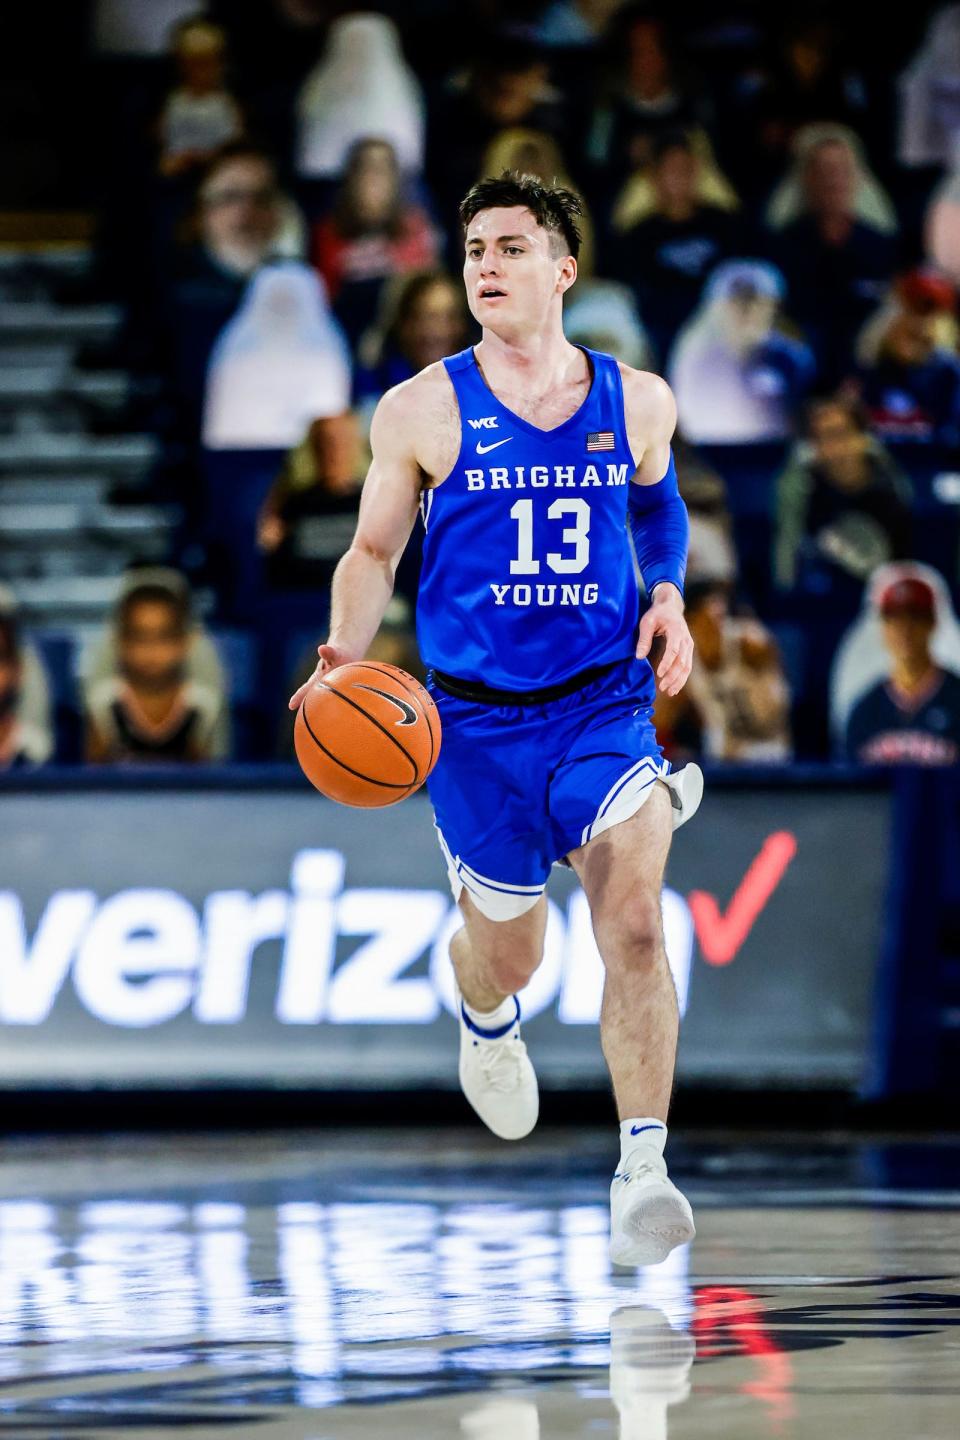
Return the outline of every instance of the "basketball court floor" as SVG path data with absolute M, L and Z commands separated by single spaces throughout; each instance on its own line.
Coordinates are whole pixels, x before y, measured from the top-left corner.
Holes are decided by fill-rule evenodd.
M 611 1273 L 606 1256 L 606 1203 L 615 1134 L 543 1129 L 522 1146 L 503 1146 L 473 1127 L 455 1131 L 372 1131 L 7 1140 L 0 1184 L 0 1435 L 46 1440 L 184 1436 L 268 1440 L 434 1440 L 553 1440 L 576 1436 L 630 1440 L 955 1439 L 960 1435 L 960 1141 L 845 1142 L 687 1135 L 671 1142 L 672 1170 L 694 1203 L 700 1233 L 693 1245 L 647 1271 Z

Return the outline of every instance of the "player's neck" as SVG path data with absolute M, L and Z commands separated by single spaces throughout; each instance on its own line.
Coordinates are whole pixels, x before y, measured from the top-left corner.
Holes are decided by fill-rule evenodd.
M 533 335 L 500 336 L 485 327 L 482 338 L 475 351 L 476 357 L 488 381 L 503 380 L 511 386 L 524 386 L 528 380 L 540 391 L 546 391 L 570 378 L 570 371 L 582 362 L 583 354 L 567 340 L 563 332 L 560 314 L 555 321 Z

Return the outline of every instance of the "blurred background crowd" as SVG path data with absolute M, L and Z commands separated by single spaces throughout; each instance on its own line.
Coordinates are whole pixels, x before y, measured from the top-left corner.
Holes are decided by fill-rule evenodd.
M 371 411 L 386 388 L 479 338 L 464 301 L 457 202 L 475 179 L 513 167 L 575 188 L 586 207 L 580 277 L 565 306 L 568 337 L 666 376 L 678 401 L 677 468 L 692 522 L 686 611 L 698 651 L 687 689 L 658 703 L 657 726 L 668 756 L 740 764 L 832 759 L 863 764 L 954 764 L 960 757 L 960 327 L 960 4 L 913 6 L 880 24 L 868 6 L 620 3 L 616 0 L 417 0 L 361 10 L 315 0 L 92 0 L 18 15 L 24 43 L 5 46 L 1 147 L 8 177 L 0 233 L 0 764 L 253 761 L 292 756 L 288 693 L 312 667 L 328 611 L 330 575 L 352 536 L 366 464 Z M 412 537 L 375 654 L 422 674 L 413 632 L 420 541 Z

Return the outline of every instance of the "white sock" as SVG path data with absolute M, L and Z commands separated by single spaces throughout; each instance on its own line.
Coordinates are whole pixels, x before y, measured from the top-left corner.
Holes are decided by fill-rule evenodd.
M 494 1010 L 487 1012 L 480 1011 L 470 1006 L 465 1000 L 461 1001 L 468 1019 L 476 1026 L 483 1031 L 495 1031 L 513 1023 L 517 1017 L 517 1002 L 514 996 L 507 996 Z
M 667 1136 L 667 1128 L 664 1122 L 654 1117 L 625 1118 L 620 1125 L 621 1159 L 641 1145 L 650 1145 L 662 1156 Z

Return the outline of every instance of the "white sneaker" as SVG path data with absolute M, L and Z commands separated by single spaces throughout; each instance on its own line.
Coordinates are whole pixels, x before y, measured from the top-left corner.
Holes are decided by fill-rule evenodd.
M 460 1046 L 459 1075 L 461 1087 L 469 1103 L 491 1131 L 504 1140 L 518 1140 L 529 1134 L 536 1124 L 539 1111 L 539 1097 L 536 1075 L 520 1033 L 520 1005 L 516 998 L 516 1018 L 494 1038 L 488 1038 L 476 1032 L 466 1017 L 461 996 L 456 991 L 460 1021 Z
M 634 1267 L 661 1263 L 675 1246 L 691 1241 L 695 1235 L 692 1211 L 688 1201 L 669 1179 L 665 1163 L 651 1146 L 639 1146 L 622 1159 L 611 1185 L 611 1225 L 610 1258 L 613 1264 Z
M 691 762 L 679 770 L 669 772 L 663 779 L 663 783 L 668 787 L 673 808 L 673 830 L 677 829 L 694 816 L 700 805 L 704 790 L 704 780 L 702 771 L 698 765 Z

